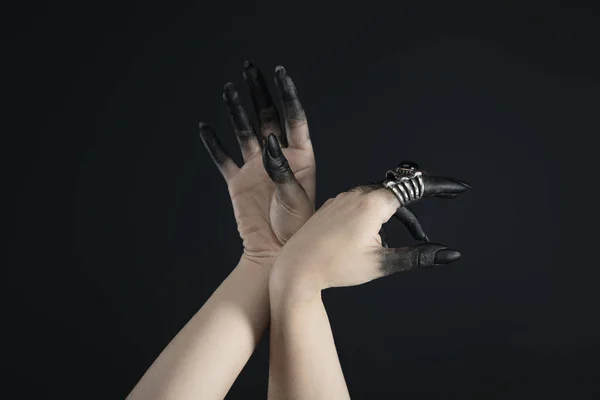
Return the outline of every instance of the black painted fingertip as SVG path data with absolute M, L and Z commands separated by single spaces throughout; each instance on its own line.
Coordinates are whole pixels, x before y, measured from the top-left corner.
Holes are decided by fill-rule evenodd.
M 225 105 L 229 113 L 229 117 L 239 142 L 243 149 L 256 137 L 250 120 L 241 102 L 241 99 L 233 83 L 228 82 L 224 85 L 223 98 Z
M 279 65 L 275 67 L 275 75 L 280 78 L 286 77 L 285 76 L 287 72 L 285 68 L 281 65 Z
M 230 157 L 228 153 L 222 145 L 218 137 L 212 128 L 207 124 L 199 121 L 199 135 L 209 154 L 215 163 L 220 166 L 227 161 Z
M 395 213 L 394 212 L 394 217 L 404 224 L 407 229 L 411 235 L 415 240 L 429 242 L 429 238 L 424 231 L 420 222 L 416 216 L 409 208 L 405 207 L 399 207 Z
M 449 199 L 453 199 L 459 196 L 457 195 L 459 194 L 445 193 L 438 193 L 434 195 L 435 197 Z
M 306 114 L 298 96 L 296 87 L 294 83 L 283 66 L 277 66 L 275 74 L 274 81 L 283 103 L 284 116 L 288 123 L 304 123 L 306 120 Z
M 267 148 L 271 157 L 276 158 L 282 157 L 282 152 L 277 139 L 275 135 L 272 133 L 268 135 L 267 142 Z
M 446 246 L 439 243 L 422 243 L 413 246 L 397 248 L 377 249 L 380 256 L 380 270 L 383 275 L 423 268 L 430 268 L 449 263 L 458 259 L 456 250 L 450 249 Z M 442 250 L 451 250 L 446 252 Z
M 252 63 L 248 62 L 245 66 L 244 74 L 244 78 L 250 92 L 254 109 L 258 118 L 260 126 L 260 130 L 263 135 L 272 130 L 278 133 L 281 131 L 279 114 L 271 96 L 268 86 L 262 73 L 259 68 L 255 67 Z M 282 134 L 278 137 L 282 147 L 287 147 L 287 138 L 285 134 Z
M 460 183 L 468 189 L 472 189 L 472 186 L 466 182 L 462 180 L 459 180 Z
M 276 67 L 274 80 L 277 87 L 280 91 L 282 95 L 284 101 L 298 100 L 296 86 L 284 67 L 280 65 Z
M 461 253 L 442 244 L 438 243 L 421 243 L 414 248 L 418 251 L 417 264 L 418 268 L 430 268 L 451 263 L 457 260 L 461 257 Z
M 450 194 L 460 194 L 470 189 L 466 186 L 462 182 L 456 179 L 447 177 L 433 176 L 427 175 L 423 176 L 424 188 L 424 196 L 435 195 L 443 193 Z
M 453 262 L 457 260 L 461 257 L 461 253 L 453 249 L 448 248 L 439 250 L 435 253 L 434 260 L 434 264 L 448 264 Z
M 234 99 L 237 99 L 237 92 L 233 83 L 231 82 L 227 82 L 224 86 L 223 93 L 223 97 L 226 102 L 233 102 Z
M 295 179 L 294 175 L 282 151 L 275 135 L 271 133 L 266 140 L 262 154 L 264 167 L 271 180 L 276 184 L 292 183 Z
M 248 82 L 248 83 L 252 83 L 256 85 L 261 85 L 259 84 L 265 83 L 260 70 L 253 63 L 249 61 L 245 61 L 244 66 L 244 76 Z M 266 84 L 265 87 L 266 89 Z

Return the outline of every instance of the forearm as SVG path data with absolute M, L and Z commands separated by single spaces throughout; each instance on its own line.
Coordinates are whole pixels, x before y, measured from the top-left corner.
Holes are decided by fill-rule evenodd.
M 300 400 L 305 399 L 349 399 L 349 394 L 338 357 L 331 328 L 325 308 L 321 298 L 321 291 L 312 289 L 300 292 L 294 288 L 285 288 L 272 283 L 270 289 L 270 305 L 271 311 L 269 389 L 268 396 L 269 400 L 288 399 Z
M 268 269 L 242 258 L 236 267 L 200 309 L 163 351 L 130 394 L 128 399 L 171 399 L 175 400 L 196 399 L 223 399 L 253 352 L 267 325 L 269 318 Z

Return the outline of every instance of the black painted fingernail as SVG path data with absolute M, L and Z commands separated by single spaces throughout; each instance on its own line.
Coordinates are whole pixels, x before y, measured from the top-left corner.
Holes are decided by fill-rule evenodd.
M 224 86 L 224 88 L 223 97 L 225 101 L 233 101 L 236 93 L 234 84 L 231 82 L 227 82 Z
M 274 158 L 278 158 L 282 155 L 280 145 L 279 147 L 278 141 L 276 137 L 273 133 L 270 133 L 267 139 L 267 148 L 271 157 Z
M 282 84 L 285 77 L 287 72 L 285 68 L 283 66 L 279 65 L 275 68 L 275 74 Z
M 423 238 L 426 242 L 430 242 L 430 240 L 427 235 L 428 234 L 424 234 L 423 237 Z
M 251 61 L 247 60 L 245 60 L 244 63 L 244 68 L 249 68 L 253 66 L 253 63 Z
M 472 186 L 466 182 L 461 180 L 459 182 L 464 186 L 469 189 L 472 189 Z
M 434 260 L 434 264 L 447 264 L 453 262 L 457 260 L 461 257 L 461 253 L 456 250 L 447 248 L 439 250 L 435 253 Z
M 199 129 L 201 129 L 205 126 L 207 125 L 207 124 L 203 122 L 199 122 L 198 125 Z

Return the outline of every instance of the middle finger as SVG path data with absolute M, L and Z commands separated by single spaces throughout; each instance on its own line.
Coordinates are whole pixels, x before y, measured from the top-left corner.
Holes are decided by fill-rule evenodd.
M 283 133 L 280 122 L 280 117 L 276 107 L 273 101 L 266 82 L 260 70 L 249 61 L 245 61 L 244 66 L 244 71 L 243 76 L 250 90 L 251 96 L 255 111 L 258 117 L 261 136 L 266 140 L 271 132 L 277 137 L 281 147 L 288 147 L 287 139 Z

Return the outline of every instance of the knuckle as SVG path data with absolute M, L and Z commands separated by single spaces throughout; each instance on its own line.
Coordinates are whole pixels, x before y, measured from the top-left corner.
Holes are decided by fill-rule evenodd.
M 372 192 L 361 195 L 361 199 L 362 205 L 368 209 L 380 209 L 385 203 L 382 195 L 376 191 L 372 191 Z

